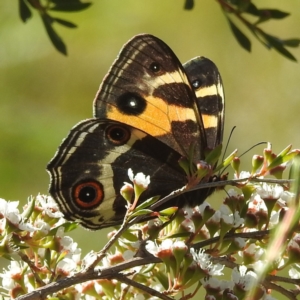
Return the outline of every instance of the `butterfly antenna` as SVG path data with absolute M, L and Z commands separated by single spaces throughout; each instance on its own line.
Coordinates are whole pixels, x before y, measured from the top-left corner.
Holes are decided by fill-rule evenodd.
M 231 131 L 228 139 L 226 145 L 225 149 L 223 154 L 222 161 L 224 161 L 226 152 L 227 152 L 229 144 L 230 141 L 234 131 L 236 128 L 236 126 L 234 126 Z
M 241 157 L 256 147 L 264 144 L 268 144 L 268 142 L 260 142 L 256 144 L 251 147 L 244 152 L 239 156 L 238 155 L 239 159 Z M 227 165 L 222 171 L 222 174 L 228 167 Z M 223 159 L 224 161 L 224 158 Z
M 260 142 L 254 145 L 240 155 L 239 158 L 246 154 L 247 153 L 251 150 L 260 145 L 267 144 L 269 143 L 267 142 L 263 142 L 265 141 L 261 142 Z

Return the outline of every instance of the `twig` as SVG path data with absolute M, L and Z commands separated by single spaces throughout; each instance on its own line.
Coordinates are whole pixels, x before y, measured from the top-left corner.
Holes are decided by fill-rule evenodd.
M 160 292 L 151 288 L 141 284 L 131 279 L 130 279 L 122 274 L 119 274 L 114 278 L 117 279 L 117 280 L 127 284 L 128 285 L 133 286 L 139 289 L 144 291 L 153 296 L 155 296 L 161 299 L 166 300 L 173 300 L 173 299 Z
M 131 259 L 131 260 L 112 266 L 105 268 L 101 268 L 89 269 L 85 271 L 80 272 L 70 277 L 65 278 L 58 281 L 50 283 L 27 294 L 21 296 L 16 299 L 18 300 L 41 300 L 45 299 L 49 295 L 55 293 L 63 289 L 80 283 L 85 282 L 90 280 L 107 279 L 115 278 L 123 274 L 118 274 L 127 269 L 139 266 L 154 263 L 158 263 L 162 261 L 158 258 L 153 256 L 148 256 L 145 258 L 140 257 Z

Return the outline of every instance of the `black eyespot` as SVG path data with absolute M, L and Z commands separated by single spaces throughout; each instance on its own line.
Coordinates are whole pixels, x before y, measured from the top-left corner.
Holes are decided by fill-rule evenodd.
M 106 136 L 109 140 L 111 142 L 115 145 L 117 145 L 117 146 L 125 144 L 129 139 L 131 135 L 129 129 L 124 126 L 116 124 L 114 125 L 108 126 L 106 129 Z
M 91 209 L 100 205 L 104 198 L 104 193 L 103 186 L 99 182 L 93 181 L 85 181 L 87 182 L 82 182 L 74 186 L 73 193 L 75 203 L 79 208 L 86 209 Z
M 161 71 L 161 65 L 159 63 L 155 62 L 154 62 L 150 64 L 150 69 L 153 73 L 157 73 Z
M 117 100 L 117 107 L 121 113 L 128 115 L 139 115 L 143 113 L 146 107 L 146 100 L 137 94 L 128 92 L 120 96 Z

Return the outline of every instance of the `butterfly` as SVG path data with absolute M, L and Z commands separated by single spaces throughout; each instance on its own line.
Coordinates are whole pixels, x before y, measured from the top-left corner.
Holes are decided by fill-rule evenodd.
M 58 149 L 55 155 L 47 166 L 51 179 L 49 191 L 58 204 L 66 219 L 79 222 L 82 226 L 94 230 L 121 224 L 126 212 L 126 202 L 120 194 L 120 189 L 128 179 L 128 168 L 132 169 L 134 174 L 141 172 L 151 177 L 151 182 L 148 188 L 140 197 L 139 204 L 153 196 L 159 195 L 163 197 L 187 184 L 187 175 L 177 162 L 183 157 L 190 157 L 192 148 L 192 161 L 205 160 L 206 149 L 214 149 L 222 143 L 224 124 L 224 92 L 220 74 L 215 64 L 207 58 L 197 57 L 182 65 L 172 50 L 160 39 L 148 34 L 142 34 L 134 37 L 125 44 L 101 84 L 94 101 L 93 118 L 82 121 L 73 127 Z M 194 206 L 201 203 L 212 193 L 214 189 L 203 189 L 186 193 L 168 202 L 166 206 Z

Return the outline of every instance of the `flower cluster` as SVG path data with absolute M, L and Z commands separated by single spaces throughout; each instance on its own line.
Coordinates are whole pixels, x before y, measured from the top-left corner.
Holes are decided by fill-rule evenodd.
M 0 222 L 1 240 L 0 253 L 2 257 L 12 259 L 9 266 L 0 275 L 2 279 L 2 294 L 13 298 L 30 292 L 41 286 L 60 278 L 73 275 L 78 269 L 80 261 L 81 250 L 73 240 L 69 237 L 64 235 L 64 231 L 71 229 L 74 225 L 65 223 L 61 213 L 58 209 L 58 207 L 51 197 L 39 195 L 34 199 L 31 199 L 25 207 L 22 213 L 19 212 L 17 201 L 11 202 L 0 199 Z
M 239 158 L 232 158 L 232 165 L 235 172 L 236 188 L 228 190 L 222 204 L 214 207 L 206 201 L 196 207 L 184 207 L 178 210 L 168 209 L 154 212 L 148 208 L 158 199 L 154 198 L 137 205 L 140 195 L 149 187 L 150 177 L 140 173 L 135 175 L 129 170 L 129 178 L 132 183 L 126 183 L 120 192 L 128 203 L 128 210 L 123 225 L 130 221 L 132 225 L 120 234 L 116 229 L 108 234 L 108 247 L 103 251 L 90 253 L 80 261 L 81 251 L 73 240 L 63 233 L 77 227 L 64 221 L 55 202 L 50 197 L 38 196 L 29 202 L 22 213 L 18 212 L 18 202 L 6 202 L 0 198 L 0 227 L 1 235 L 0 252 L 2 257 L 11 259 L 10 265 L 0 275 L 2 279 L 2 295 L 12 298 L 29 293 L 54 281 L 59 284 L 61 279 L 75 278 L 93 268 L 99 276 L 95 279 L 62 288 L 52 296 L 56 299 L 134 299 L 138 300 L 164 298 L 172 299 L 177 295 L 183 295 L 182 299 L 198 298 L 198 290 L 202 291 L 203 299 L 210 300 L 237 299 L 274 300 L 272 290 L 296 298 L 300 284 L 300 236 L 299 207 L 295 190 L 286 184 L 266 183 L 264 179 L 266 175 L 275 174 L 275 178 L 280 178 L 289 161 L 299 152 L 286 149 L 277 155 L 266 149 L 263 156 L 255 156 L 252 162 L 252 172 L 239 172 Z M 134 224 L 134 219 L 147 214 L 149 221 Z M 289 290 L 280 284 L 284 281 L 295 285 L 295 289 Z M 202 171 L 198 167 L 196 176 L 191 176 L 192 180 L 199 179 Z M 106 277 L 101 276 L 104 271 L 113 270 L 116 266 L 119 271 L 110 271 Z M 140 265 L 134 264 L 139 258 L 144 260 Z M 193 289 L 190 294 L 186 294 L 187 288 Z M 100 263 L 95 268 L 95 262 Z M 300 174 L 298 170 L 293 174 Z

